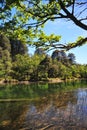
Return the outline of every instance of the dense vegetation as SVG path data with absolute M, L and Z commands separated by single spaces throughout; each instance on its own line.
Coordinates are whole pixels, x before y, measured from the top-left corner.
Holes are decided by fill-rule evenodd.
M 25 42 L 29 44 L 30 45 L 35 45 L 36 47 L 41 46 L 45 48 L 46 49 L 50 49 L 50 47 L 54 48 L 56 48 L 54 47 L 63 49 L 68 50 L 74 47 L 81 46 L 87 43 L 87 37 L 80 36 L 76 41 L 70 42 L 65 44 L 63 43 L 59 43 L 60 40 L 62 36 L 57 35 L 53 34 L 48 35 L 44 33 L 42 28 L 45 27 L 45 23 L 48 21 L 52 21 L 61 19 L 61 23 L 62 21 L 62 19 L 73 22 L 76 26 L 81 28 L 81 29 L 86 31 L 87 29 L 87 19 L 86 15 L 87 11 L 87 0 L 80 0 L 82 1 L 74 0 L 13 0 L 0 0 L 0 33 L 8 36 L 13 39 L 16 38 L 20 39 L 23 42 Z
M 48 35 L 43 31 L 43 27 L 44 27 L 46 22 L 48 21 L 52 21 L 60 19 L 64 19 L 68 20 L 72 22 L 83 30 L 87 30 L 87 26 L 86 22 L 87 18 L 86 15 L 87 7 L 86 9 L 87 4 L 86 0 L 77 1 L 79 0 L 13 0 L 1 0 L 0 3 L 0 78 L 3 79 L 8 80 L 6 79 L 28 80 L 34 81 L 41 80 L 48 80 L 48 78 L 60 78 L 64 79 L 73 78 L 87 78 L 87 65 L 81 65 L 76 63 L 74 54 L 72 53 L 67 55 L 65 52 L 70 49 L 87 43 L 87 37 L 83 37 L 81 36 L 77 38 L 77 40 L 71 43 L 71 42 L 65 44 L 61 43 L 59 43 L 61 39 L 62 36 L 53 34 Z M 28 45 L 33 45 L 36 49 L 35 54 L 32 56 L 28 54 Z M 49 49 L 54 49 L 54 51 L 51 56 L 49 56 L 44 52 L 47 50 L 51 50 Z
M 47 55 L 43 49 L 44 48 L 39 48 L 35 51 L 34 55 L 30 56 L 28 53 L 28 50 L 26 44 L 23 44 L 21 41 L 17 40 L 8 39 L 5 35 L 0 35 L 0 73 L 0 77 L 1 81 L 3 79 L 8 80 L 15 79 L 21 81 L 21 80 L 38 81 L 43 80 L 47 80 L 50 78 L 59 78 L 64 79 L 81 78 L 87 78 L 87 65 L 83 65 L 77 64 L 75 60 L 75 56 L 73 53 L 69 53 L 68 55 L 63 51 L 65 50 L 54 50 L 51 56 Z

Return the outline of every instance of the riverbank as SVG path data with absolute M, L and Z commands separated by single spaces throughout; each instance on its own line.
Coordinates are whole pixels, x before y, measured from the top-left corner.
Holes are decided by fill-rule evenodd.
M 56 81 L 56 83 L 65 81 L 59 78 L 50 78 L 49 77 L 48 82 L 55 83 Z
M 63 82 L 64 80 L 59 79 L 61 78 L 48 78 L 47 80 L 43 81 L 20 81 L 12 79 L 10 80 L 4 80 L 4 79 L 0 81 L 0 84 L 26 84 L 35 83 L 40 82 L 38 83 L 49 82 L 54 83 Z
M 6 80 L 2 79 L 4 80 L 0 80 L 0 84 L 25 84 L 38 83 L 42 83 L 46 82 L 49 83 L 58 83 L 65 82 L 78 80 L 87 80 L 87 79 L 83 78 L 83 79 L 82 78 L 78 78 L 68 79 L 65 80 L 60 78 L 48 78 L 47 80 L 43 81 L 19 81 L 14 79 Z

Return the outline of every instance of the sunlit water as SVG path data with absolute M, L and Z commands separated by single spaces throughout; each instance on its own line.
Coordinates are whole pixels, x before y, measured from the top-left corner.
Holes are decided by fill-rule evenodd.
M 10 85 L 0 86 L 0 130 L 87 130 L 87 82 L 85 81 L 83 82 L 61 83 L 59 84 L 41 84 L 21 85 Z

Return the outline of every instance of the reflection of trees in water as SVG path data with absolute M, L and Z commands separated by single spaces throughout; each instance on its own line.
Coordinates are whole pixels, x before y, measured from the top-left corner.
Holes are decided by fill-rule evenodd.
M 87 89 L 79 89 L 77 92 L 77 99 L 76 110 L 76 114 L 79 121 L 81 121 L 81 123 L 87 126 Z
M 23 97 L 27 97 L 30 99 L 34 99 L 29 102 L 16 102 L 4 103 L 0 103 L 0 130 L 18 130 L 20 127 L 24 129 L 33 130 L 38 130 L 42 128 L 43 127 L 49 126 L 49 129 L 51 130 L 51 128 L 55 130 L 57 129 L 61 130 L 62 127 L 65 130 L 79 130 L 79 128 L 81 128 L 80 130 L 83 130 L 82 126 L 83 127 L 87 129 L 87 124 L 86 126 L 87 118 L 87 90 L 85 89 L 78 89 L 77 91 L 71 91 L 74 89 L 74 90 L 78 87 L 79 88 L 79 82 L 77 85 L 73 83 L 73 84 L 67 83 L 57 84 L 52 84 L 48 83 L 50 84 L 38 84 L 36 87 L 33 83 L 31 86 L 20 86 L 8 87 L 8 91 L 7 88 L 5 91 L 0 89 L 2 92 L 3 93 L 0 93 L 5 95 L 7 92 L 10 98 L 10 94 L 12 94 L 13 98 L 17 96 L 23 98 Z
M 38 129 L 43 127 L 53 125 L 52 128 L 56 129 L 56 128 L 58 129 L 63 127 L 64 130 L 67 130 L 68 128 L 68 127 L 72 129 L 79 130 L 79 129 L 84 130 L 82 129 L 86 130 L 87 128 L 87 96 L 87 91 L 84 90 L 84 93 L 82 90 L 82 93 L 78 90 L 76 94 L 72 92 L 68 93 L 62 93 L 59 95 L 54 95 L 49 99 L 44 98 L 39 102 L 38 102 L 34 104 L 33 102 L 29 109 L 26 116 L 26 120 L 25 125 L 26 127 L 30 127 L 34 129 Z
M 10 102 L 6 103 L 0 103 L 0 130 L 18 130 L 22 124 L 23 123 L 27 107 L 25 106 L 27 105 L 23 105 L 26 103 L 20 102 Z
M 43 96 L 49 97 L 47 96 L 51 94 L 52 95 L 56 93 L 56 94 L 62 92 L 73 90 L 77 89 L 80 86 L 86 86 L 87 83 L 83 82 L 83 84 L 81 85 L 81 82 L 65 82 L 63 83 L 38 83 L 26 85 L 21 84 L 17 85 L 10 85 L 4 86 L 0 86 L 0 99 L 9 99 L 7 98 L 11 99 L 16 98 L 16 99 L 23 98 L 32 98 L 30 99 L 34 98 L 32 99 L 38 98 L 45 97 Z
M 85 130 L 87 129 L 86 121 L 87 123 L 87 91 L 83 89 L 84 90 L 80 89 L 78 91 L 62 92 L 51 94 L 46 97 L 42 97 L 40 100 L 28 102 L 16 102 L 4 103 L 0 103 L 0 123 L 1 121 L 0 128 L 2 130 L 10 130 L 8 129 L 14 130 L 18 130 L 22 128 L 25 130 L 27 129 L 30 130 L 41 130 L 41 128 L 49 128 L 49 130 L 59 130 L 63 129 L 66 130 L 83 130 L 83 126 Z

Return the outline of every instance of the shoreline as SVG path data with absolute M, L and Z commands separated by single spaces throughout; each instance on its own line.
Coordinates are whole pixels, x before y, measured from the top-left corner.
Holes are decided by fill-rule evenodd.
M 17 84 L 27 84 L 40 83 L 59 83 L 72 81 L 81 80 L 87 80 L 87 78 L 77 78 L 69 79 L 65 80 L 60 78 L 49 78 L 48 80 L 44 81 L 24 81 L 10 80 L 7 81 L 3 80 L 0 81 L 0 85 L 10 84 L 14 84 L 12 85 Z
M 44 81 L 3 81 L 5 80 L 1 81 L 0 80 L 0 85 L 9 84 L 26 84 L 39 83 L 59 83 L 64 81 L 58 78 L 55 79 L 51 79 Z

